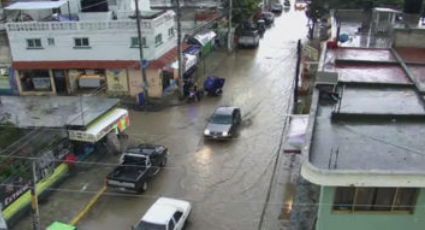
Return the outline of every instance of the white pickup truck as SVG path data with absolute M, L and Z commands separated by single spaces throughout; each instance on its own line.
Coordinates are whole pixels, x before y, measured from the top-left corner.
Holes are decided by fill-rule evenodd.
M 133 230 L 182 230 L 188 218 L 191 211 L 191 204 L 187 201 L 175 199 L 171 198 L 161 197 L 152 205 L 136 226 L 133 227 Z

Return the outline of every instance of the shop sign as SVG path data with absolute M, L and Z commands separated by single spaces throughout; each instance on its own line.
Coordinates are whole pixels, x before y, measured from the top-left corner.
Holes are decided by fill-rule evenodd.
M 91 142 L 92 143 L 96 142 L 95 137 L 89 134 L 84 131 L 70 130 L 68 130 L 69 139 L 72 140 L 87 142 Z
M 27 191 L 30 189 L 30 183 L 28 182 L 24 184 L 16 185 L 17 189 L 5 197 L 2 202 L 3 210 L 6 208 L 16 200 Z M 15 185 L 10 185 L 13 186 Z
M 96 142 L 102 138 L 107 134 L 113 130 L 115 130 L 116 133 L 124 131 L 129 125 L 129 119 L 128 115 L 126 115 L 109 124 L 96 134 L 88 133 L 87 131 L 69 130 L 68 129 L 69 139 L 73 140 L 85 142 L 89 142 L 93 143 Z

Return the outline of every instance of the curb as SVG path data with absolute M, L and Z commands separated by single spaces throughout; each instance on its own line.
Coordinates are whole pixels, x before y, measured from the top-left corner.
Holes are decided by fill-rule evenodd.
M 75 226 L 87 215 L 97 202 L 100 198 L 105 192 L 107 188 L 106 186 L 103 186 L 96 194 L 88 203 L 72 220 L 69 224 Z

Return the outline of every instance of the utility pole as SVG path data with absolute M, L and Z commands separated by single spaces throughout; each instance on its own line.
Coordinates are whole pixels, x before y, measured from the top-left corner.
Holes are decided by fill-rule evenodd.
M 139 8 L 139 0 L 135 0 L 136 14 L 136 21 L 138 37 L 139 48 L 140 62 L 141 73 L 142 73 L 143 84 L 145 104 L 149 103 L 148 102 L 149 95 L 148 90 L 148 84 L 146 75 L 146 71 L 144 65 L 144 63 L 143 42 L 141 30 L 141 20 Z
M 184 80 L 183 82 L 182 57 L 182 49 L 181 44 L 182 40 L 181 35 L 181 17 L 180 0 L 175 0 L 176 6 L 176 10 L 177 30 L 177 49 L 178 65 L 178 69 L 179 89 L 181 96 L 183 96 L 183 88 Z
M 227 41 L 228 45 L 228 51 L 231 52 L 232 50 L 232 39 L 231 35 L 232 19 L 233 4 L 233 0 L 229 0 L 229 4 L 228 21 L 228 43 Z
M 32 163 L 32 172 L 33 176 L 31 188 L 31 192 L 32 210 L 33 226 L 33 230 L 39 230 L 41 229 L 40 226 L 39 211 L 38 206 L 38 198 L 36 190 L 37 177 L 36 168 L 36 162 L 35 159 Z
M 302 46 L 300 38 L 297 43 L 297 58 L 295 75 L 294 84 L 294 99 L 293 110 L 293 114 L 295 114 L 297 113 L 298 105 L 298 89 L 300 70 L 301 64 Z

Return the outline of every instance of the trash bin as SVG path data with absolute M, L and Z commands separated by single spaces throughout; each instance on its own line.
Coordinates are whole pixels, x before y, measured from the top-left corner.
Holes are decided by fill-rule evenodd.
M 145 97 L 144 92 L 142 92 L 138 94 L 138 102 L 139 106 L 144 107 L 146 105 L 146 101 Z

